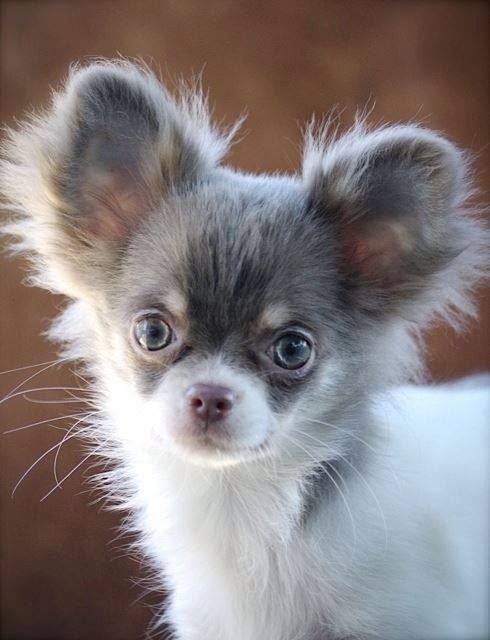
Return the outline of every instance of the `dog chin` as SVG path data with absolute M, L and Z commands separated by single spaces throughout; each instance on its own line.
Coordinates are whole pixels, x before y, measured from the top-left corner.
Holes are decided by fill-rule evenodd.
M 182 460 L 198 466 L 213 467 L 213 468 L 228 467 L 257 460 L 271 455 L 272 448 L 267 438 L 261 443 L 248 446 L 233 443 L 229 441 L 225 443 L 214 441 L 210 438 L 177 438 L 173 437 L 169 439 L 169 445 L 173 453 Z

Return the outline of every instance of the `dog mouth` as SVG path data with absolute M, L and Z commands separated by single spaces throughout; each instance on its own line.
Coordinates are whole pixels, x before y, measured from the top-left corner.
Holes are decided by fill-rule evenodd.
M 255 443 L 243 443 L 231 437 L 210 431 L 201 433 L 197 436 L 182 435 L 172 438 L 171 446 L 176 455 L 193 463 L 215 466 L 228 465 L 255 460 L 269 455 L 271 451 L 270 436 Z

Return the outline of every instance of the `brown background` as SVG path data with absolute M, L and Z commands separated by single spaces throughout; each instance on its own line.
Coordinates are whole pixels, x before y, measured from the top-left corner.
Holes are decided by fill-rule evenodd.
M 233 151 L 229 160 L 246 170 L 295 170 L 298 162 L 299 125 L 314 113 L 321 114 L 335 106 L 344 111 L 341 119 L 348 125 L 356 108 L 375 104 L 371 120 L 421 120 L 428 126 L 444 131 L 459 144 L 477 153 L 476 176 L 483 202 L 488 181 L 488 6 L 487 2 L 317 1 L 240 2 L 175 0 L 165 1 L 103 2 L 1 2 L 1 118 L 9 123 L 29 107 L 47 102 L 50 86 L 56 85 L 71 61 L 88 56 L 138 56 L 173 77 L 204 70 L 204 84 L 209 88 L 217 117 L 230 121 L 245 108 L 249 113 L 243 141 Z M 1 638 L 7 640 L 129 640 L 142 637 L 150 615 L 151 596 L 134 603 L 143 589 L 132 584 L 131 577 L 144 575 L 139 565 L 118 551 L 124 539 L 110 543 L 117 535 L 118 516 L 101 511 L 83 480 L 85 464 L 43 503 L 39 500 L 53 485 L 53 454 L 43 459 L 24 481 L 12 501 L 10 494 L 17 479 L 41 453 L 59 440 L 68 421 L 45 424 L 2 436 Z M 43 292 L 21 287 L 22 261 L 1 261 L 0 299 L 2 311 L 0 322 L 1 370 L 53 359 L 53 350 L 39 335 L 62 301 Z M 481 318 L 465 337 L 456 338 L 452 332 L 439 328 L 429 336 L 429 368 L 437 380 L 489 368 L 488 335 L 490 304 L 481 294 Z M 77 403 L 36 404 L 19 397 L 1 405 L 1 431 L 77 411 Z M 25 384 L 27 388 L 77 383 L 69 370 L 47 371 Z M 59 458 L 59 477 L 70 471 L 85 455 L 79 444 L 67 442 Z M 0 375 L 1 395 L 36 370 Z M 66 393 L 54 391 L 29 394 L 31 399 L 70 399 Z

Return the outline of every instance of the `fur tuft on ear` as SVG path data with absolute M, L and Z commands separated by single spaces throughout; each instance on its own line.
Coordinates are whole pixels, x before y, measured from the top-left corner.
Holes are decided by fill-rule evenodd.
M 3 204 L 13 215 L 13 220 L 2 229 L 15 238 L 14 250 L 26 252 L 34 259 L 34 283 L 74 297 L 84 297 L 84 276 L 93 283 L 94 269 L 108 268 L 109 262 L 138 226 L 146 213 L 157 207 L 171 190 L 184 188 L 199 180 L 215 167 L 226 151 L 239 124 L 222 135 L 212 127 L 203 92 L 183 89 L 175 100 L 147 69 L 125 61 L 103 62 L 73 67 L 63 88 L 54 95 L 49 111 L 31 117 L 16 130 L 9 130 L 3 143 L 0 170 L 0 188 Z
M 374 316 L 395 314 L 420 324 L 427 322 L 437 313 L 456 325 L 463 315 L 473 315 L 474 309 L 468 295 L 485 273 L 488 259 L 489 231 L 464 205 L 469 195 L 466 159 L 451 143 L 434 133 L 417 126 L 409 125 L 386 126 L 370 132 L 361 124 L 357 124 L 350 132 L 330 141 L 324 128 L 315 134 L 314 127 L 308 129 L 304 148 L 303 181 L 309 194 L 312 210 L 327 223 L 339 241 L 338 267 L 346 297 L 355 308 Z

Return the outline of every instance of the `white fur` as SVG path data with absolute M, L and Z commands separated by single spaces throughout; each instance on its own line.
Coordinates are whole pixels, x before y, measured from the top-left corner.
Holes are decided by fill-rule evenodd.
M 463 387 L 407 388 L 377 397 L 371 407 L 365 397 L 419 372 L 421 360 L 416 336 L 438 314 L 456 324 L 475 312 L 470 295 L 486 267 L 488 231 L 463 211 L 467 194 L 463 157 L 443 138 L 415 126 L 386 127 L 370 133 L 360 126 L 330 144 L 323 133 L 306 137 L 303 177 L 242 176 L 217 165 L 233 134 L 221 135 L 211 126 L 205 102 L 200 96 L 174 101 L 149 72 L 124 62 L 102 63 L 72 72 L 64 91 L 54 96 L 51 112 L 34 118 L 7 135 L 0 172 L 2 198 L 13 217 L 2 229 L 14 238 L 14 247 L 32 258 L 35 283 L 74 298 L 53 328 L 51 336 L 65 345 L 65 357 L 85 361 L 99 411 L 93 418 L 91 434 L 97 452 L 108 460 L 108 468 L 99 480 L 113 504 L 129 511 L 143 551 L 150 557 L 171 594 L 164 614 L 181 640 L 426 640 L 482 640 L 488 636 L 487 582 L 488 552 L 488 384 L 473 383 Z M 325 407 L 334 407 L 342 386 L 352 384 L 360 404 L 348 403 L 334 425 L 311 419 L 319 397 L 306 390 L 281 416 L 269 407 L 263 378 L 229 364 L 224 350 L 175 363 L 150 395 L 139 392 L 130 351 L 128 329 L 113 330 L 107 293 L 97 280 L 117 270 L 127 245 L 84 232 L 78 189 L 59 189 L 59 181 L 76 162 L 77 99 L 98 76 L 115 78 L 128 86 L 128 114 L 137 118 L 143 100 L 152 108 L 156 141 L 149 140 L 140 171 L 144 188 L 151 186 L 149 166 L 172 181 L 174 167 L 212 177 L 196 195 L 217 211 L 225 182 L 237 205 L 246 193 L 261 196 L 273 212 L 325 196 L 335 215 L 337 199 L 352 216 L 336 221 L 339 226 L 367 213 L 349 205 L 370 193 L 362 179 L 381 155 L 393 149 L 398 171 L 410 166 L 406 181 L 423 190 L 421 210 L 411 211 L 422 228 L 399 227 L 401 215 L 385 226 L 400 251 L 408 254 L 422 237 L 419 267 L 429 269 L 428 246 L 452 258 L 398 292 L 400 302 L 377 322 L 361 323 L 354 355 L 341 354 L 333 338 L 315 390 Z M 230 385 L 237 398 L 231 422 L 235 452 L 192 452 L 179 441 L 178 422 L 184 390 L 198 381 Z M 166 214 L 186 223 L 184 201 L 194 214 L 200 206 L 180 185 L 158 190 L 160 226 L 166 231 Z M 326 460 L 331 494 L 322 495 L 305 518 L 305 507 L 314 489 L 313 475 Z M 278 322 L 289 301 L 262 310 L 259 325 Z M 177 316 L 188 303 L 178 290 L 168 295 Z M 345 478 L 327 463 L 333 460 L 345 460 Z M 172 249 L 178 257 L 185 254 L 177 232 Z M 147 230 L 149 245 L 165 236 Z M 104 101 L 99 106 L 100 127 L 105 126 Z M 69 179 L 82 189 L 86 184 L 68 171 Z M 363 455 L 349 458 L 356 445 Z M 154 130 L 145 115 L 144 131 Z M 366 286 L 363 305 L 373 290 Z
M 95 437 L 105 445 L 105 455 L 117 464 L 102 480 L 110 497 L 133 514 L 133 528 L 141 535 L 138 545 L 158 568 L 171 592 L 164 615 L 182 640 L 324 640 L 331 637 L 394 640 L 484 640 L 488 635 L 488 505 L 490 378 L 484 377 L 438 387 L 405 387 L 376 397 L 373 409 L 374 438 L 364 423 L 361 446 L 369 449 L 368 466 L 354 472 L 346 483 L 336 478 L 344 499 L 325 502 L 303 531 L 298 525 L 306 487 L 301 480 L 311 460 L 285 441 L 276 456 L 234 466 L 207 466 L 191 464 L 171 450 L 161 438 L 161 400 L 144 399 L 109 367 L 97 375 L 106 382 L 98 391 L 106 418 L 95 426 Z M 72 340 L 88 322 L 75 310 L 57 330 Z M 318 460 L 333 456 L 331 441 L 320 445 Z M 217 382 L 231 372 L 216 366 L 205 369 L 208 376 L 214 370 Z M 302 444 L 314 450 L 307 439 Z
M 154 438 L 144 436 L 152 414 L 122 385 L 112 392 L 110 428 L 124 434 L 124 474 L 129 487 L 130 507 L 137 510 L 137 528 L 144 532 L 143 546 L 164 571 L 173 593 L 166 616 L 184 640 L 290 640 L 326 638 L 321 628 L 328 623 L 335 637 L 410 639 L 484 640 L 488 633 L 487 581 L 488 577 L 488 417 L 490 413 L 489 389 L 487 380 L 481 387 L 403 388 L 378 402 L 376 412 L 383 435 L 367 469 L 352 476 L 347 487 L 338 482 L 346 498 L 324 506 L 304 533 L 298 535 L 298 520 L 303 488 L 297 478 L 305 461 L 281 458 L 272 465 L 260 461 L 244 466 L 214 469 L 186 464 L 163 447 L 157 449 Z

